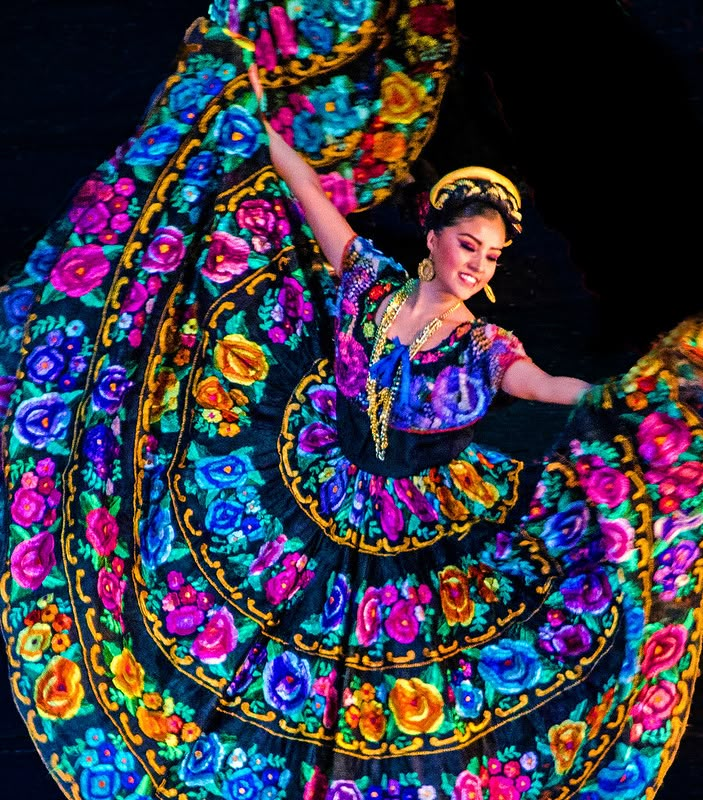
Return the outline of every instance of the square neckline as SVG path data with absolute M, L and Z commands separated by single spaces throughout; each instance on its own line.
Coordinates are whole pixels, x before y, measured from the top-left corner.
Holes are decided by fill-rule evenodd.
M 484 318 L 475 316 L 473 320 L 460 323 L 451 330 L 449 334 L 432 347 L 423 349 L 411 358 L 411 362 L 423 362 L 428 354 L 443 350 L 451 349 L 454 344 L 470 334 L 478 323 L 484 323 Z M 380 283 L 374 283 L 375 287 L 382 287 L 385 282 L 389 287 L 376 298 L 370 298 L 367 291 L 365 302 L 367 312 L 366 316 L 373 326 L 373 334 L 365 337 L 372 345 L 379 328 L 379 324 L 376 319 L 378 310 L 384 299 L 401 287 L 393 281 L 387 281 Z M 384 346 L 384 352 L 387 352 L 388 346 L 401 347 L 408 349 L 411 345 L 400 342 L 398 336 L 387 337 Z M 465 329 L 460 331 L 461 327 Z

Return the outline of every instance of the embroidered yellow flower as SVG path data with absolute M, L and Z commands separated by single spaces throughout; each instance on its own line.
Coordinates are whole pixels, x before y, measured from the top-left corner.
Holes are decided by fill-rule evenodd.
M 381 96 L 382 104 L 379 114 L 380 120 L 390 123 L 410 124 L 421 115 L 426 97 L 426 88 L 400 72 L 395 72 L 383 79 L 381 86 Z
M 49 719 L 70 719 L 78 713 L 85 694 L 83 686 L 80 668 L 76 663 L 62 656 L 55 656 L 48 664 L 44 672 L 40 675 L 35 684 L 35 702 L 38 713 L 43 717 Z
M 557 774 L 564 774 L 569 771 L 583 742 L 586 730 L 586 724 L 581 721 L 567 720 L 561 724 L 552 726 L 548 732 L 550 748 L 555 760 L 555 767 Z
M 269 368 L 263 349 L 257 344 L 247 339 L 240 334 L 229 334 L 216 344 L 214 352 L 214 360 L 217 367 L 228 381 L 245 385 L 250 385 L 257 381 L 262 380 L 267 376 Z
M 388 702 L 398 727 L 401 731 L 410 735 L 415 735 L 435 732 L 439 729 L 444 721 L 443 700 L 441 695 L 435 687 L 417 678 L 405 679 L 400 678 L 396 681 L 389 694 Z
M 469 498 L 487 508 L 491 507 L 499 500 L 499 491 L 494 485 L 483 480 L 473 465 L 465 461 L 453 461 L 450 465 L 450 473 L 453 481 L 457 488 L 464 492 Z
M 117 689 L 123 693 L 127 698 L 135 698 L 142 695 L 144 687 L 144 670 L 140 663 L 136 660 L 132 652 L 124 648 L 121 653 L 113 658 L 110 664 L 110 669 L 113 674 L 113 682 Z

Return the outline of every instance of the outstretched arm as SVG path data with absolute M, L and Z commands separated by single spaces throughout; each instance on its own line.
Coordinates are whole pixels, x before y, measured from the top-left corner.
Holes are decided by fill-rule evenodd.
M 337 275 L 341 275 L 343 254 L 348 241 L 355 236 L 355 232 L 324 191 L 317 173 L 271 126 L 268 121 L 263 120 L 269 138 L 272 163 L 302 207 L 304 214 L 323 253 Z M 263 94 L 256 65 L 252 65 L 249 70 L 249 78 L 260 101 Z
M 546 372 L 528 359 L 522 359 L 515 362 L 506 369 L 501 385 L 502 389 L 507 393 L 518 398 L 543 402 L 567 405 L 573 405 L 578 401 L 582 394 L 590 388 L 591 384 L 578 378 L 566 376 L 555 376 Z

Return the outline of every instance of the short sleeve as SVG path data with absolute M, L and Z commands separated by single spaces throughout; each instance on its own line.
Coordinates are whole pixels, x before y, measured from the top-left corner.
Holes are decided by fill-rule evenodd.
M 372 241 L 360 236 L 355 236 L 350 239 L 345 248 L 342 258 L 342 275 L 338 295 L 340 303 L 343 299 L 356 306 L 360 296 L 370 288 L 375 282 L 389 280 L 396 282 L 402 282 L 408 279 L 408 274 L 405 268 L 392 258 L 384 254 L 373 246 Z
M 487 324 L 483 332 L 487 340 L 488 347 L 486 351 L 489 355 L 489 370 L 491 384 L 495 392 L 499 389 L 506 371 L 511 365 L 520 360 L 531 360 L 526 352 L 523 344 L 515 334 L 495 324 Z

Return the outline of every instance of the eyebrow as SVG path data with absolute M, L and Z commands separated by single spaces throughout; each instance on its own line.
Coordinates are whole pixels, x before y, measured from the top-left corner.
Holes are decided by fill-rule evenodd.
M 467 237 L 471 239 L 475 242 L 479 244 L 483 244 L 482 240 L 472 234 L 468 232 L 458 231 L 457 233 L 459 237 Z M 491 250 L 497 250 L 502 253 L 503 247 L 496 246 L 492 246 L 488 248 Z

